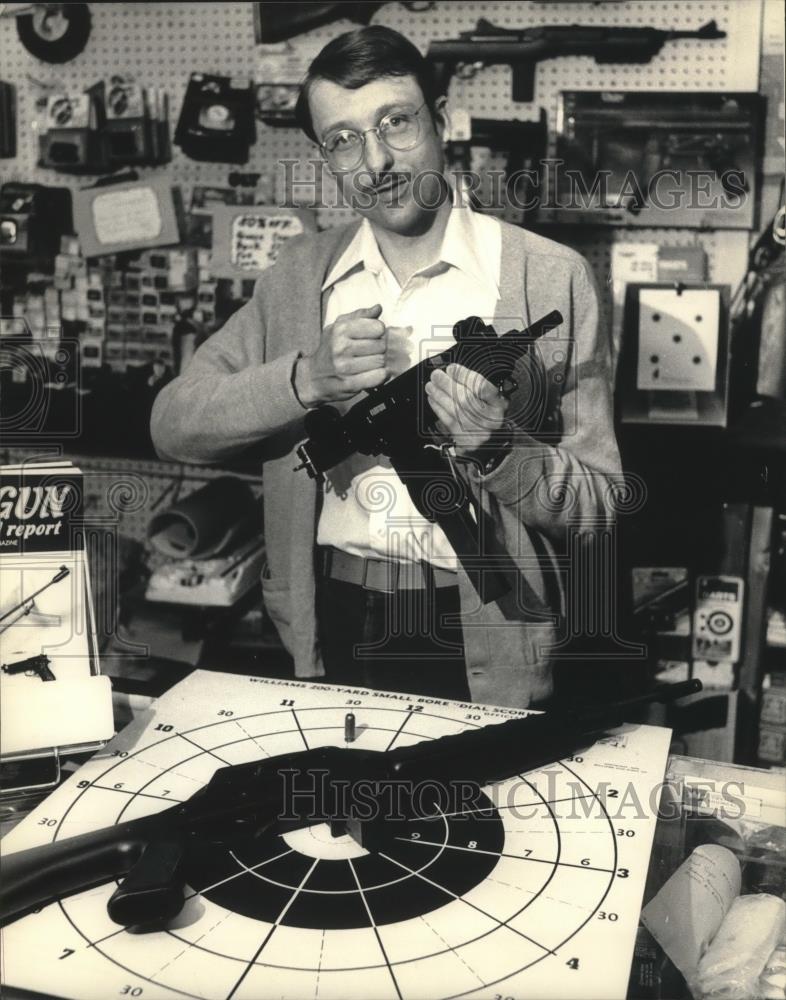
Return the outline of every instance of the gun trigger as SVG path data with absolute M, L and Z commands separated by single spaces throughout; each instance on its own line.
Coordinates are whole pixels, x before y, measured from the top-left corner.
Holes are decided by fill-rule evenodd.
M 438 447 L 442 456 L 448 463 L 452 476 L 457 483 L 459 478 L 456 466 L 456 458 L 454 446 L 451 442 L 444 442 Z
M 443 459 L 447 462 L 452 476 L 457 483 L 459 479 L 456 467 L 457 458 L 455 454 L 454 445 L 452 442 L 444 442 L 440 444 L 425 444 L 424 448 L 438 451 Z
M 472 62 L 461 62 L 457 64 L 455 74 L 459 79 L 466 80 L 473 79 L 483 67 L 483 63 L 480 61 L 476 61 Z
M 185 879 L 182 869 L 183 844 L 173 841 L 150 842 L 144 849 L 139 859 L 109 900 L 107 907 L 108 915 L 114 922 L 124 926 L 135 926 L 172 920 L 181 911 L 184 903 L 184 889 Z

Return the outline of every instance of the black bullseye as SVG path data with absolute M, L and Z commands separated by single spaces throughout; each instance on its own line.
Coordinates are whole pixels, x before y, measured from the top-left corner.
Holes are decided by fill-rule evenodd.
M 207 846 L 193 851 L 187 862 L 186 883 L 218 906 L 253 919 L 299 928 L 347 930 L 372 926 L 369 913 L 378 927 L 421 916 L 452 902 L 483 882 L 495 868 L 504 849 L 504 829 L 499 814 L 487 797 L 482 797 L 483 812 L 408 822 L 391 842 L 376 853 L 348 852 L 346 857 L 319 857 L 315 848 L 306 854 L 289 846 L 286 837 L 276 837 L 246 845 L 233 851 Z
M 458 803 L 432 819 L 356 829 L 361 844 L 328 822 L 260 839 L 231 840 L 232 850 L 189 841 L 184 866 L 186 906 L 174 921 L 143 933 L 124 931 L 104 913 L 113 885 L 69 898 L 10 928 L 4 955 L 15 966 L 7 980 L 47 995 L 53 981 L 63 997 L 109 996 L 129 991 L 206 1000 L 288 997 L 340 1000 L 351 995 L 440 1000 L 475 995 L 575 997 L 586 995 L 587 975 L 599 982 L 613 973 L 605 957 L 629 946 L 643 888 L 635 850 L 639 839 L 617 839 L 615 826 L 594 786 L 622 748 L 610 743 L 589 751 L 575 767 L 564 762 L 499 784 L 470 814 L 452 815 Z M 356 742 L 363 749 L 385 750 L 500 721 L 499 712 L 456 704 L 418 710 L 396 694 L 330 691 L 322 687 L 204 673 L 193 681 L 201 708 L 185 707 L 187 691 L 174 703 L 160 705 L 148 729 L 96 756 L 46 806 L 54 842 L 102 826 L 125 822 L 188 799 L 220 767 L 317 747 L 347 745 L 347 714 L 356 715 Z M 625 734 L 625 754 L 646 763 L 634 787 L 641 793 L 662 776 L 667 744 L 650 729 Z M 46 840 L 45 827 L 27 823 L 33 835 Z M 608 995 L 624 995 L 624 982 L 619 983 Z M 617 923 L 597 914 L 619 914 Z

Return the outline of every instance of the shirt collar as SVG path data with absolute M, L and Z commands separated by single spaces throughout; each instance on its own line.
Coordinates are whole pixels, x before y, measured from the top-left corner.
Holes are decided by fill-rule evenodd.
M 499 295 L 499 288 L 496 269 L 488 260 L 488 253 L 483 252 L 488 248 L 488 237 L 482 227 L 483 220 L 465 201 L 453 205 L 446 228 L 440 253 L 440 260 L 447 264 L 455 267 L 467 276 L 492 287 Z
M 453 205 L 448 219 L 438 260 L 418 273 L 431 274 L 442 264 L 455 267 L 467 276 L 490 286 L 499 294 L 499 285 L 496 270 L 483 252 L 484 236 L 478 215 L 465 201 L 458 199 Z M 380 252 L 371 224 L 364 218 L 356 233 L 322 284 L 323 292 L 354 270 L 363 267 L 377 275 L 387 266 Z
M 381 255 L 368 220 L 363 219 L 357 231 L 348 245 L 328 274 L 322 286 L 323 291 L 335 284 L 352 271 L 363 266 L 371 266 L 372 261 L 383 263 Z

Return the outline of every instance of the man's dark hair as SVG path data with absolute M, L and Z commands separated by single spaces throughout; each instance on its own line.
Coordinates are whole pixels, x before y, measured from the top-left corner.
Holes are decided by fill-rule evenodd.
M 417 80 L 432 117 L 438 96 L 431 67 L 415 45 L 397 31 L 381 25 L 374 25 L 344 33 L 329 42 L 312 61 L 301 87 L 295 111 L 297 122 L 309 138 L 318 143 L 313 126 L 309 104 L 309 93 L 317 79 L 325 79 L 348 89 L 357 89 L 384 76 L 413 76 Z

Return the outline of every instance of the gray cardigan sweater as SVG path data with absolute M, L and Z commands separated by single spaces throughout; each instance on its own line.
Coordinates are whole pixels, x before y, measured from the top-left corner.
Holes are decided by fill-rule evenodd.
M 565 322 L 541 341 L 547 379 L 542 386 L 522 385 L 518 392 L 545 392 L 546 433 L 537 440 L 518 430 L 511 452 L 489 476 L 465 473 L 494 526 L 495 534 L 520 571 L 518 592 L 497 603 L 481 606 L 467 576 L 459 571 L 463 630 L 469 683 L 474 701 L 524 707 L 551 694 L 551 662 L 564 600 L 562 585 L 571 532 L 579 528 L 605 531 L 610 525 L 620 468 L 612 421 L 611 369 L 607 336 L 598 337 L 597 297 L 588 263 L 573 250 L 503 222 L 500 297 L 494 314 L 497 333 L 527 325 L 556 308 Z M 251 300 L 199 348 L 186 371 L 163 389 L 154 404 L 151 427 L 154 443 L 161 456 L 190 463 L 217 463 L 266 438 L 268 456 L 264 468 L 264 508 L 267 563 L 262 582 L 265 605 L 295 663 L 297 677 L 322 676 L 315 612 L 314 544 L 319 505 L 318 487 L 303 472 L 295 473 L 295 448 L 303 439 L 303 411 L 293 392 L 290 377 L 297 351 L 313 352 L 322 333 L 325 301 L 320 286 L 356 231 L 355 223 L 286 242 L 275 265 L 260 276 Z

